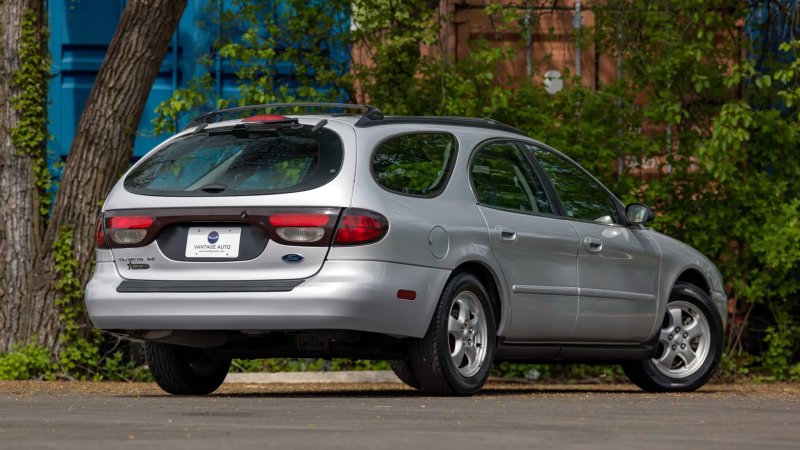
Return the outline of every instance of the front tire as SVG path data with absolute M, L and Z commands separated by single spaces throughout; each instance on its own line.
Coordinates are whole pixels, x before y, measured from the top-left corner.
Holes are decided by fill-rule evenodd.
M 489 295 L 479 279 L 470 273 L 458 273 L 448 282 L 443 291 L 426 335 L 421 339 L 412 340 L 409 346 L 409 361 L 414 377 L 422 390 L 435 395 L 470 395 L 480 390 L 488 378 L 493 360 L 496 342 L 496 330 L 494 314 Z
M 145 346 L 148 364 L 155 381 L 166 392 L 176 395 L 206 395 L 216 390 L 222 383 L 226 377 L 231 364 L 230 358 L 211 350 L 193 348 L 157 342 L 147 342 Z
M 623 370 L 630 380 L 645 391 L 654 392 L 684 392 L 697 390 L 711 378 L 720 360 L 723 342 L 723 324 L 719 313 L 708 294 L 695 285 L 679 282 L 673 288 L 659 335 L 658 349 L 654 358 L 623 364 Z

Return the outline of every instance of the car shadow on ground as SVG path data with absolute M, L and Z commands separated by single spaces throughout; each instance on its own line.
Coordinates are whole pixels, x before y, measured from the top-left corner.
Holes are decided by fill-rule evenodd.
M 367 388 L 359 388 L 347 385 L 341 387 L 328 385 L 313 387 L 306 385 L 294 387 L 290 385 L 284 385 L 279 388 L 268 385 L 230 385 L 211 395 L 215 398 L 310 398 L 321 399 L 328 398 L 332 399 L 339 398 L 436 398 L 425 392 L 403 387 Z M 584 386 L 573 388 L 567 387 L 531 386 L 492 387 L 481 390 L 478 394 L 464 398 L 527 397 L 543 397 L 567 395 L 585 395 L 600 396 L 635 395 L 640 396 L 663 395 L 677 395 L 675 394 L 655 394 L 643 391 L 633 386 L 616 386 L 612 387 L 600 385 L 596 388 Z M 712 388 L 706 388 L 702 390 L 682 395 L 696 395 L 715 394 L 725 391 Z M 155 395 L 139 395 L 135 397 L 161 397 L 165 395 L 153 394 Z

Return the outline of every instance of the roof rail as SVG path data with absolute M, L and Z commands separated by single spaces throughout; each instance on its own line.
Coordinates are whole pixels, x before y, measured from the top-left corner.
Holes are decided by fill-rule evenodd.
M 362 111 L 362 120 L 367 117 L 371 120 L 379 120 L 384 117 L 383 113 L 378 108 L 368 105 L 345 103 L 317 102 L 297 102 L 295 103 L 275 103 L 237 107 L 216 110 L 206 113 L 194 118 L 184 129 L 198 126 L 203 123 L 207 124 L 219 121 L 219 116 L 252 110 L 258 110 L 288 108 L 300 107 L 305 108 L 352 109 Z
M 491 119 L 470 117 L 442 116 L 389 116 L 377 118 L 373 118 L 363 115 L 354 126 L 363 128 L 383 125 L 398 124 L 414 124 L 435 125 L 456 126 L 475 127 L 502 131 L 521 135 L 528 137 L 526 133 L 519 129 Z

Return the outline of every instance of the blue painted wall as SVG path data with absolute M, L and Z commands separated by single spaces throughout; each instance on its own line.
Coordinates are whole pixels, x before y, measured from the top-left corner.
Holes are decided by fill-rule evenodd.
M 746 51 L 748 56 L 754 63 L 759 71 L 769 72 L 771 68 L 770 64 L 777 62 L 790 62 L 793 58 L 793 54 L 781 52 L 779 48 L 781 43 L 788 42 L 797 38 L 800 33 L 800 26 L 795 19 L 800 11 L 798 0 L 778 0 L 774 2 L 760 2 L 754 3 L 746 20 L 745 29 Z
M 49 95 L 49 130 L 54 140 L 48 144 L 55 160 L 62 159 L 68 152 L 83 108 L 125 5 L 125 0 L 49 0 L 48 11 L 51 29 L 49 49 L 53 59 Z M 198 56 L 209 52 L 219 32 L 198 24 L 202 21 L 211 24 L 209 16 L 220 13 L 208 7 L 208 0 L 190 0 L 162 64 L 148 100 L 138 130 L 133 157 L 140 157 L 168 136 L 154 135 L 151 124 L 156 106 L 171 95 L 174 89 L 185 86 L 190 79 L 206 69 L 196 61 Z M 213 69 L 217 84 L 217 95 L 227 98 L 234 98 L 238 95 L 233 68 L 220 63 Z M 292 67 L 286 63 L 275 68 L 278 84 L 292 84 Z M 333 57 L 338 61 L 348 61 L 350 49 L 332 49 Z

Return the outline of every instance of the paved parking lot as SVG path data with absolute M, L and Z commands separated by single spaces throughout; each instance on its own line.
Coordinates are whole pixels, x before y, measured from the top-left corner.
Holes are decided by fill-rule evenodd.
M 218 394 L 207 397 L 174 397 L 163 394 L 152 383 L 0 382 L 0 449 L 99 449 L 136 448 L 158 449 L 345 448 L 451 449 L 554 448 L 656 448 L 683 449 L 706 448 L 798 448 L 800 444 L 800 385 L 713 385 L 693 394 L 646 394 L 629 385 L 565 386 L 490 383 L 480 396 L 465 398 L 439 398 L 425 396 L 397 384 L 225 384 Z

